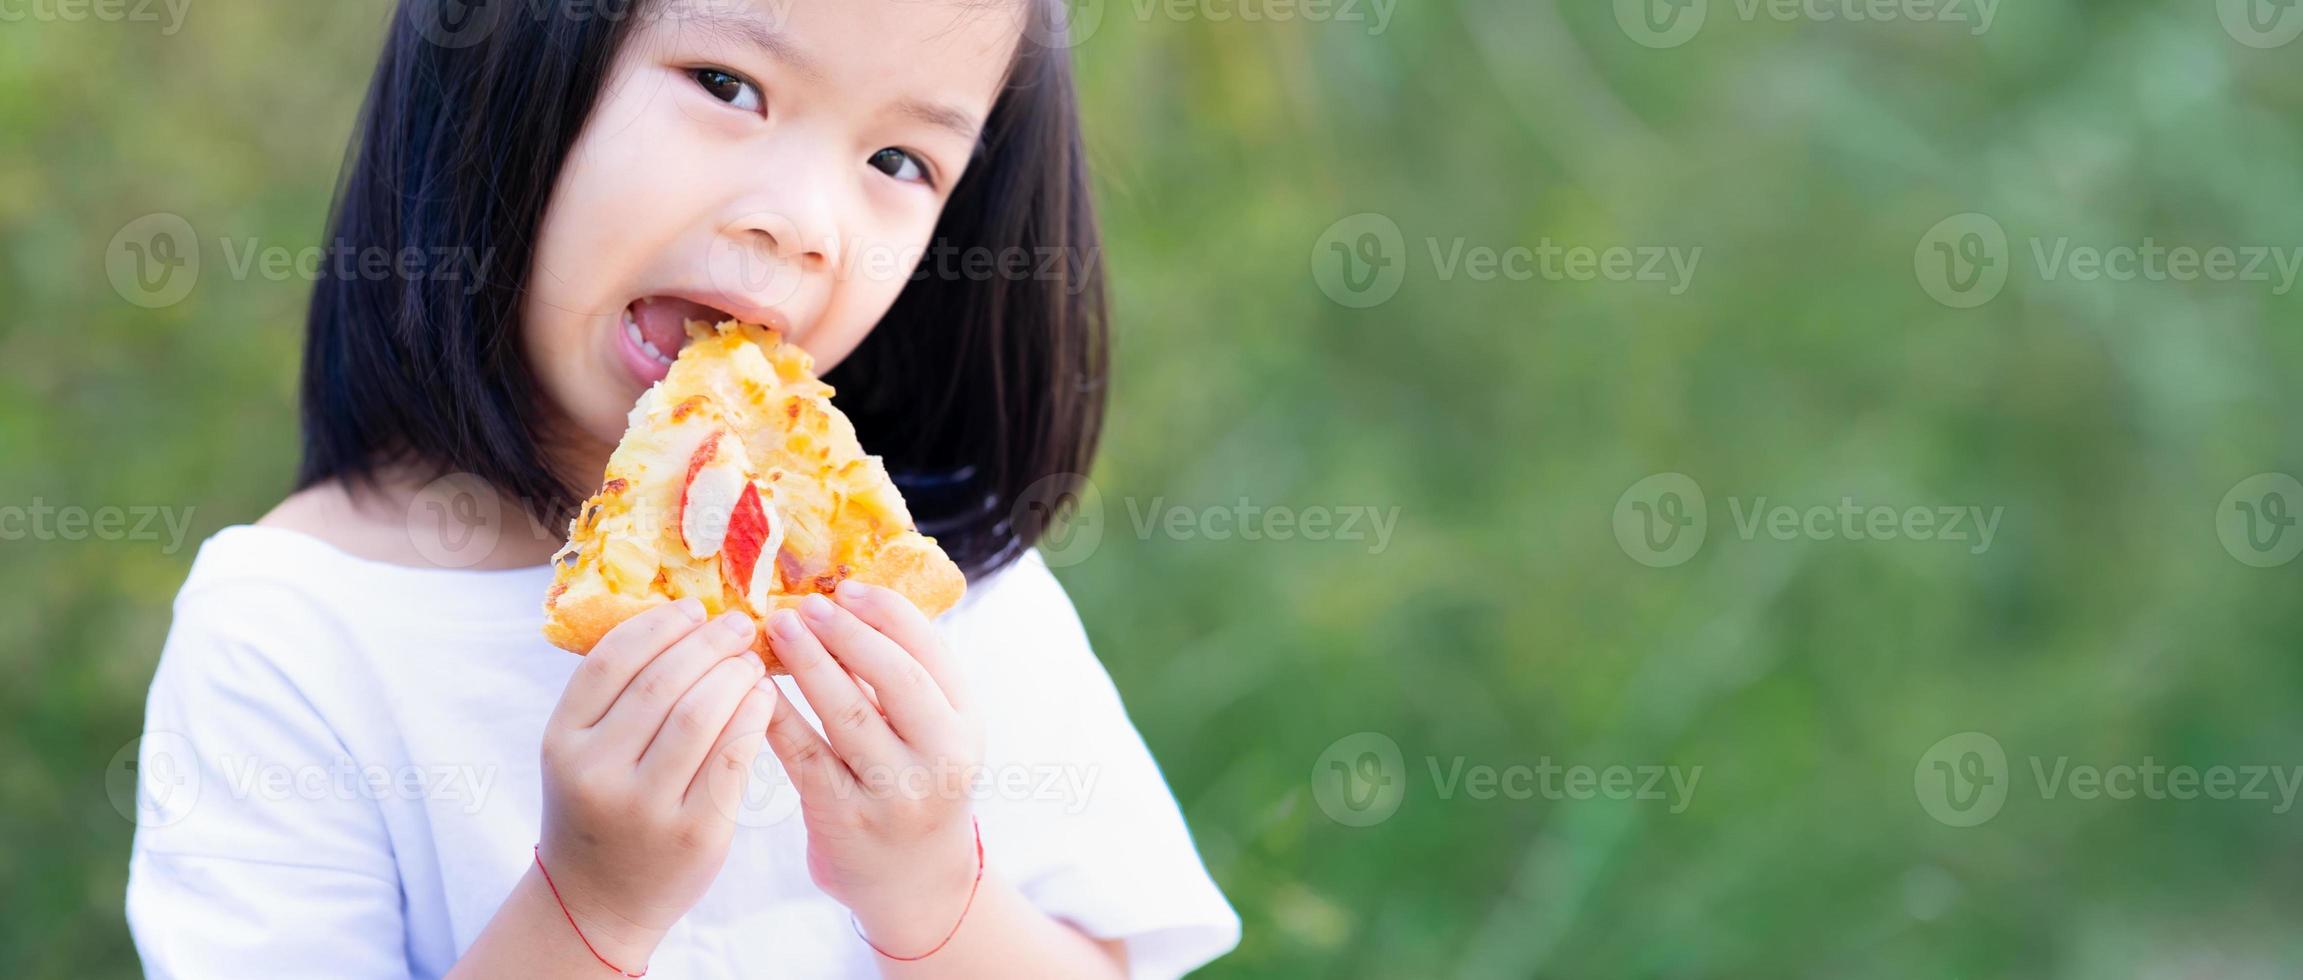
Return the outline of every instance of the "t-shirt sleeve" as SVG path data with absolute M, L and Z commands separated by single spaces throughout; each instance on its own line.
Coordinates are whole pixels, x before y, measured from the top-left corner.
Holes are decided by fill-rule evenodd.
M 267 596 L 227 587 L 180 597 L 148 699 L 145 728 L 136 753 L 137 819 L 126 899 L 127 920 L 148 976 L 196 978 L 262 975 L 394 978 L 409 976 L 400 884 L 381 814 L 340 738 L 307 689 L 282 663 L 291 636 L 302 632 L 306 654 L 319 658 L 331 644 L 318 620 L 282 609 L 297 601 L 285 593 Z
M 1006 572 L 991 605 L 963 634 L 980 701 L 991 702 L 984 809 L 999 815 L 986 821 L 986 844 L 1015 858 L 1018 889 L 1040 909 L 1098 939 L 1124 939 L 1133 978 L 1176 978 L 1231 950 L 1240 938 L 1240 921 L 1206 871 L 1180 809 L 1104 668 L 1096 658 L 1068 597 L 1035 553 Z

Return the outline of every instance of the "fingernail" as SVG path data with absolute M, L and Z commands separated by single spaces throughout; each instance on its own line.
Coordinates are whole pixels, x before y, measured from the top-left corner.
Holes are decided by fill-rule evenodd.
M 780 610 L 771 616 L 770 625 L 779 637 L 788 640 L 798 640 L 803 634 L 803 628 L 797 615 L 789 610 Z
M 840 598 L 853 601 L 865 599 L 869 597 L 872 587 L 853 578 L 839 583 L 837 587 L 837 593 Z
M 820 594 L 811 593 L 802 600 L 801 605 L 802 613 L 809 619 L 820 623 L 830 620 L 834 606 Z
M 772 698 L 776 691 L 776 685 L 772 676 L 763 676 L 755 683 L 755 689 L 761 693 Z
M 702 602 L 698 599 L 692 597 L 679 600 L 673 605 L 692 622 L 701 622 L 705 617 L 705 608 Z
M 716 627 L 733 637 L 747 636 L 752 632 L 754 625 L 750 617 L 742 612 L 738 611 L 725 614 L 715 623 Z

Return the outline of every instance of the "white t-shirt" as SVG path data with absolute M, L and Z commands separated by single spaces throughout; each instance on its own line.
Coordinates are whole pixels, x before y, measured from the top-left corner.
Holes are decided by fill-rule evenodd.
M 579 658 L 548 645 L 538 635 L 551 566 L 499 571 L 425 570 L 366 561 L 289 530 L 235 525 L 206 540 L 175 603 L 175 617 L 149 696 L 139 755 L 139 817 L 125 905 L 144 968 L 155 977 L 323 976 L 341 978 L 438 977 L 471 945 L 529 865 L 541 815 L 538 763 L 542 727 Z M 1175 977 L 1233 948 L 1240 922 L 1203 868 L 1177 806 L 1057 582 L 1035 554 L 978 584 L 937 626 L 974 675 L 989 736 L 977 808 L 988 860 L 1037 907 L 1099 939 L 1124 939 L 1135 977 Z M 877 976 L 873 956 L 852 930 L 848 911 L 811 884 L 796 796 L 772 752 L 761 752 L 724 871 L 648 963 L 651 979 Z M 786 695 L 807 710 L 786 677 Z

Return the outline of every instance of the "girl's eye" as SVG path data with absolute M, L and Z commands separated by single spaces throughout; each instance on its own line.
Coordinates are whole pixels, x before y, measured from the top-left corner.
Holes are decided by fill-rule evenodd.
M 926 182 L 925 169 L 917 158 L 909 152 L 894 148 L 882 148 L 870 158 L 869 165 L 883 173 L 900 180 Z
M 763 101 L 758 88 L 742 78 L 726 71 L 712 68 L 691 69 L 691 76 L 712 96 L 735 107 L 749 111 L 758 111 Z

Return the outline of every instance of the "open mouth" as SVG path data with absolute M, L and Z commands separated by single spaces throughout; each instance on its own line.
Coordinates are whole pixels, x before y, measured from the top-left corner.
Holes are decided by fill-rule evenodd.
M 643 381 L 652 383 L 665 375 L 679 352 L 689 340 L 685 325 L 690 319 L 714 324 L 732 318 L 727 312 L 696 302 L 671 296 L 650 296 L 636 300 L 623 310 L 621 330 L 626 359 Z

